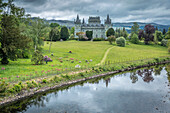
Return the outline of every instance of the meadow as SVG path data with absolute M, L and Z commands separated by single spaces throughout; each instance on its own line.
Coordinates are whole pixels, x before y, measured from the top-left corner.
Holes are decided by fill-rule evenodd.
M 165 56 L 169 56 L 168 51 L 167 53 L 167 48 L 156 45 L 140 45 L 130 44 L 125 46 L 127 47 L 119 47 L 115 45 L 110 45 L 109 42 L 105 41 L 98 41 L 94 42 L 88 41 L 66 41 L 64 42 L 53 42 L 51 48 L 51 52 L 49 52 L 49 48 L 50 44 L 47 42 L 44 43 L 43 49 L 43 53 L 44 57 L 46 55 L 50 57 L 53 61 L 52 62 L 48 62 L 47 65 L 44 61 L 44 65 L 33 65 L 33 64 L 30 59 L 19 59 L 16 61 L 10 61 L 10 65 L 0 65 L 0 80 L 4 79 L 8 81 L 13 82 L 21 80 L 25 80 L 30 79 L 36 77 L 40 77 L 50 75 L 54 75 L 65 72 L 69 71 L 76 71 L 77 68 L 82 69 L 83 69 L 95 66 L 100 63 L 103 58 L 104 55 L 107 50 L 112 47 L 106 57 L 105 62 L 109 61 L 110 62 L 115 63 L 127 61 L 132 60 L 138 60 L 151 58 L 155 58 Z M 53 56 L 50 54 L 53 53 Z

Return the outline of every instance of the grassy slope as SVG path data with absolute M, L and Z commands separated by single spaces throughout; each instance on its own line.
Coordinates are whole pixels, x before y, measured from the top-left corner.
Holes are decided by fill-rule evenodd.
M 110 51 L 107 57 L 107 60 L 106 61 L 116 62 L 120 62 L 132 60 L 136 60 L 143 59 L 152 58 L 164 56 L 168 56 L 169 55 L 167 51 L 167 48 L 161 46 L 153 45 L 143 45 L 129 44 L 131 45 L 126 45 L 126 47 L 120 47 L 116 46 L 112 49 Z
M 50 56 L 53 61 L 54 62 L 50 62 L 46 65 L 39 65 L 37 66 L 32 64 L 30 59 L 18 59 L 18 61 L 10 61 L 10 64 L 8 65 L 0 65 L 0 69 L 5 66 L 5 70 L 4 71 L 0 70 L 0 74 L 0 78 L 5 77 L 7 77 L 7 79 L 18 79 L 22 77 L 28 78 L 28 77 L 32 76 L 36 76 L 36 74 L 41 75 L 47 74 L 49 70 L 51 74 L 51 72 L 57 69 L 61 69 L 70 68 L 70 67 L 75 68 L 75 65 L 79 64 L 82 66 L 91 66 L 96 64 L 100 62 L 100 61 L 104 55 L 105 51 L 112 46 L 107 43 L 109 42 L 80 42 L 72 41 L 69 41 L 65 42 L 53 42 L 51 50 L 51 52 L 50 54 L 49 51 L 49 44 L 45 43 L 43 51 L 43 54 L 46 55 Z M 75 58 L 74 63 L 71 63 L 70 58 Z M 94 60 L 88 64 L 89 63 L 85 62 L 86 58 L 89 62 L 90 59 Z M 59 58 L 62 57 L 63 64 L 62 62 L 61 64 Z M 68 51 L 72 51 L 74 53 L 68 53 Z M 53 53 L 54 55 L 55 56 L 51 56 L 51 53 Z M 80 60 L 83 63 L 79 63 Z M 19 78 L 16 77 L 19 76 Z M 41 72 L 44 71 L 43 73 Z
M 52 72 L 56 73 L 57 72 L 56 67 L 57 69 L 61 69 L 70 68 L 71 67 L 75 69 L 75 65 L 79 64 L 81 67 L 88 66 L 90 67 L 100 63 L 104 55 L 104 54 L 108 48 L 113 47 L 107 42 L 88 42 L 90 41 L 86 42 L 66 41 L 68 42 L 53 42 L 51 50 L 51 53 L 49 53 L 49 44 L 45 43 L 43 51 L 43 54 L 51 57 L 53 60 L 53 62 L 50 62 L 46 65 L 41 65 L 37 66 L 33 65 L 32 64 L 30 59 L 20 59 L 17 61 L 11 61 L 9 65 L 3 66 L 5 65 L 0 65 L 0 69 L 5 66 L 5 71 L 0 70 L 0 74 L 0 78 L 5 77 L 11 81 L 22 78 L 23 79 L 35 76 L 47 75 L 47 74 Z M 130 44 L 125 47 L 121 47 L 115 46 L 109 52 L 106 60 L 108 61 L 109 60 L 113 62 L 120 62 L 130 60 L 135 60 L 147 58 L 164 56 L 168 56 L 167 48 L 159 46 L 149 45 L 151 46 L 144 45 L 140 45 Z M 88 63 L 84 61 L 87 59 L 88 60 L 92 59 L 93 61 Z M 63 63 L 60 63 L 59 57 L 63 57 L 62 58 Z M 71 62 L 70 58 L 74 58 L 74 63 L 71 63 Z M 71 51 L 74 53 L 69 53 L 67 52 Z M 54 56 L 50 56 L 52 54 L 53 52 Z M 79 63 L 80 60 L 83 63 Z M 19 76 L 19 78 L 16 77 Z

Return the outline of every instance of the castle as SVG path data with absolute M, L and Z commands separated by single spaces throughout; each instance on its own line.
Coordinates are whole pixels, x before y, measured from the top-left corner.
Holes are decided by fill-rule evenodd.
M 79 15 L 77 15 L 77 17 L 75 21 L 74 20 L 75 27 L 75 34 L 74 34 L 77 39 L 79 37 L 75 35 L 77 34 L 76 33 L 79 32 L 85 32 L 86 34 L 86 31 L 91 31 L 93 32 L 92 37 L 93 38 L 102 38 L 106 39 L 107 38 L 106 35 L 106 31 L 110 28 L 112 27 L 111 18 L 110 20 L 109 15 L 107 15 L 107 19 L 105 20 L 104 24 L 101 24 L 101 22 L 100 17 L 89 17 L 88 22 L 88 24 L 86 24 L 84 18 L 83 19 L 82 23 L 80 19 L 79 20 Z

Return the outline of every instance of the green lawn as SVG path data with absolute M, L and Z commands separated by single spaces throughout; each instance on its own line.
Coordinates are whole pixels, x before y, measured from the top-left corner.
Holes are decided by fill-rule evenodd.
M 168 56 L 167 48 L 159 46 L 149 45 L 150 46 L 144 45 L 138 45 L 132 44 L 128 45 L 125 47 L 120 47 L 111 45 L 106 41 L 93 42 L 87 41 L 80 41 L 82 42 L 74 41 L 67 41 L 65 42 L 53 42 L 52 45 L 51 52 L 50 54 L 49 51 L 49 43 L 48 45 L 46 41 L 43 50 L 43 55 L 49 55 L 53 61 L 54 62 L 49 62 L 48 64 L 40 65 L 32 65 L 31 60 L 29 59 L 18 59 L 18 61 L 10 61 L 10 65 L 0 65 L 0 78 L 6 79 L 10 81 L 19 80 L 23 80 L 36 77 L 36 76 L 40 77 L 39 76 L 55 74 L 64 70 L 68 70 L 72 69 L 74 70 L 76 65 L 78 64 L 82 67 L 90 67 L 94 66 L 99 63 L 100 63 L 105 53 L 108 48 L 113 47 L 109 52 L 107 58 L 106 56 L 106 61 L 119 62 L 121 62 L 129 60 L 135 60 L 149 58 L 153 58 L 163 56 Z M 51 56 L 52 52 L 55 56 Z M 70 54 L 69 51 L 73 51 Z M 92 62 L 89 62 L 91 58 Z M 84 61 L 88 59 L 88 62 Z M 6 68 L 3 71 L 2 68 Z M 81 63 L 78 62 L 81 61 Z
M 116 46 L 114 47 L 110 50 L 108 55 L 106 61 L 117 62 L 122 62 L 132 60 L 136 60 L 152 58 L 160 57 L 165 56 L 169 56 L 168 51 L 167 53 L 167 49 L 168 48 L 157 45 L 144 45 L 128 44 L 130 45 L 126 45 L 126 47 L 120 47 Z
M 65 42 L 54 42 L 52 43 L 51 53 L 49 51 L 49 43 L 48 45 L 46 41 L 45 44 L 43 48 L 43 55 L 46 55 L 50 57 L 53 61 L 54 62 L 48 62 L 48 64 L 40 65 L 32 65 L 32 63 L 30 59 L 19 59 L 16 61 L 10 61 L 10 64 L 8 65 L 0 65 L 0 69 L 5 68 L 5 70 L 1 70 L 0 73 L 0 77 L 1 79 L 5 77 L 7 77 L 4 79 L 7 79 L 11 81 L 16 80 L 23 79 L 21 80 L 32 78 L 36 76 L 49 75 L 55 73 L 53 74 L 63 71 L 61 70 L 66 70 L 75 69 L 75 67 L 78 63 L 81 67 L 90 67 L 95 65 L 100 62 L 105 52 L 108 48 L 112 46 L 107 42 L 82 42 L 72 41 L 69 41 Z M 55 56 L 51 56 L 51 54 L 52 52 L 54 55 Z M 69 53 L 69 51 L 72 51 L 72 53 Z M 73 60 L 69 59 L 71 58 L 75 60 Z M 74 61 L 74 63 L 70 63 L 73 61 Z M 59 61 L 63 61 L 62 63 Z M 88 60 L 88 62 L 85 61 Z M 89 61 L 92 60 L 92 62 Z M 81 61 L 81 63 L 78 62 Z

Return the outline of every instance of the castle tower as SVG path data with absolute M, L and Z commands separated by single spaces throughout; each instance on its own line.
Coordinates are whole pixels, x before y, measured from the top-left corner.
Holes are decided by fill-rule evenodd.
M 74 36 L 77 37 L 79 36 L 76 36 L 77 31 L 78 32 L 81 32 L 81 20 L 79 19 L 79 15 L 77 15 L 77 17 L 75 21 L 74 20 L 75 27 L 75 31 Z
M 112 28 L 112 25 L 111 20 L 109 16 L 109 15 L 108 13 L 107 18 L 105 21 L 105 33 L 106 35 L 106 31 L 110 28 Z

